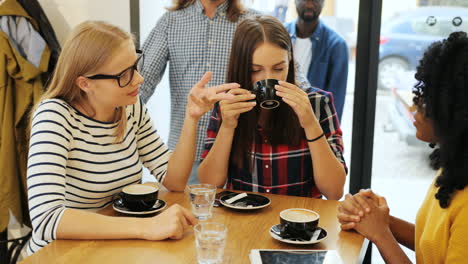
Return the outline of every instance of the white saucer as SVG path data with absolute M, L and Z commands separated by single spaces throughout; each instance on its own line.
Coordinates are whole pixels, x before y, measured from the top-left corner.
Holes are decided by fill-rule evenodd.
M 279 230 L 279 224 L 271 227 L 269 231 L 270 236 L 275 239 L 282 242 L 290 244 L 304 245 L 313 244 L 319 243 L 327 238 L 327 234 L 326 230 L 320 227 L 316 228 L 320 230 L 320 234 L 319 234 L 317 239 L 313 240 L 306 241 L 302 241 L 289 239 L 285 239 L 278 235 L 277 232 L 273 231 L 273 229 Z
M 116 199 L 113 203 L 113 209 L 118 212 L 130 215 L 144 215 L 153 214 L 158 212 L 162 210 L 166 207 L 166 203 L 164 200 L 158 199 L 153 207 L 147 210 L 143 211 L 132 211 L 127 208 L 121 203 L 120 199 Z

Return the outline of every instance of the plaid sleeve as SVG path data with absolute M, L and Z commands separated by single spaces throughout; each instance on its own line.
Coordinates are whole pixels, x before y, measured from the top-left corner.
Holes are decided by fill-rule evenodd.
M 213 145 L 215 141 L 221 122 L 221 115 L 220 110 L 219 103 L 216 103 L 212 111 L 212 113 L 210 117 L 208 126 L 206 134 L 205 143 L 204 149 L 200 159 L 203 160 L 207 156 Z
M 329 145 L 332 150 L 337 158 L 342 164 L 345 169 L 346 173 L 348 172 L 347 166 L 343 156 L 344 146 L 342 138 L 342 132 L 339 121 L 337 113 L 334 104 L 333 94 L 316 88 L 312 88 L 307 90 L 312 107 L 315 114 L 320 123 L 322 129 L 327 139 Z

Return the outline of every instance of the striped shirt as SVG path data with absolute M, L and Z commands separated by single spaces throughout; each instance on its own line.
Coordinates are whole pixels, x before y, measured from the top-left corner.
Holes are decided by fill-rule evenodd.
M 146 103 L 153 94 L 165 71 L 167 63 L 169 62 L 169 78 L 171 93 L 171 115 L 169 139 L 168 144 L 171 149 L 175 148 L 182 129 L 186 111 L 187 97 L 191 89 L 208 70 L 214 73 L 208 86 L 215 86 L 225 83 L 227 68 L 231 47 L 232 39 L 238 23 L 248 16 L 259 13 L 252 10 L 247 10 L 236 23 L 229 21 L 226 15 L 229 0 L 219 5 L 216 13 L 212 19 L 206 16 L 202 4 L 197 0 L 194 4 L 181 10 L 166 12 L 157 23 L 142 47 L 145 54 L 145 64 L 142 74 L 145 79 L 140 91 L 142 100 Z M 202 151 L 210 114 L 208 113 L 201 118 L 198 127 L 197 151 L 196 156 L 198 160 Z
M 57 99 L 50 99 L 42 102 L 33 115 L 28 162 L 27 175 L 29 209 L 33 230 L 33 235 L 27 246 L 27 251 L 29 255 L 35 252 L 56 238 L 57 226 L 65 210 L 71 208 L 75 209 L 95 211 L 109 205 L 112 201 L 113 195 L 119 192 L 124 186 L 141 182 L 142 172 L 142 165 L 149 169 L 158 181 L 162 182 L 166 174 L 167 166 L 171 153 L 157 134 L 147 110 L 145 106 L 139 101 L 135 104 L 126 107 L 127 117 L 127 126 L 125 136 L 121 143 L 114 143 L 114 134 L 117 124 L 97 121 L 84 115 L 63 100 Z
M 248 155 L 254 159 L 252 173 L 245 168 L 239 168 L 229 161 L 227 186 L 229 189 L 258 192 L 264 192 L 278 194 L 321 198 L 321 193 L 316 186 L 313 175 L 313 167 L 311 155 L 308 143 L 305 139 L 301 141 L 299 145 L 295 146 L 283 144 L 273 145 L 269 143 L 265 134 L 261 127 L 257 127 L 255 138 L 252 147 L 252 152 Z M 320 124 L 329 145 L 338 160 L 342 163 L 343 167 L 347 170 L 343 155 L 343 148 L 342 133 L 333 103 L 333 96 L 329 93 L 319 89 L 313 88 L 309 88 L 307 91 L 313 110 Z M 207 156 L 215 141 L 221 122 L 221 115 L 218 103 L 212 113 L 206 139 L 205 149 L 202 158 Z

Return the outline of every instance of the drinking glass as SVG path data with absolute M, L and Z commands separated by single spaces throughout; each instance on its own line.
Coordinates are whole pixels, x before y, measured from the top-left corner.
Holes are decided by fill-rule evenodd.
M 211 222 L 201 222 L 194 227 L 195 233 L 195 240 L 197 252 L 197 256 L 198 264 L 217 264 L 222 263 L 223 257 L 227 234 L 227 228 L 224 224 Z
M 191 204 L 193 214 L 200 220 L 205 220 L 211 218 L 212 214 L 212 210 L 214 202 L 216 191 L 216 186 L 209 184 L 194 184 L 189 186 L 189 196 Z

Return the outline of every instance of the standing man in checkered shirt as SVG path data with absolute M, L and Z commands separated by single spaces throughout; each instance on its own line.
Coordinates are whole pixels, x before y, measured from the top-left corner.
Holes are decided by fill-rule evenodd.
M 156 24 L 143 46 L 146 57 L 145 61 L 146 67 L 142 70 L 145 81 L 141 88 L 141 98 L 146 103 L 150 98 L 161 79 L 169 62 L 169 75 L 171 94 L 171 118 L 169 142 L 169 146 L 172 150 L 177 143 L 183 123 L 187 96 L 191 88 L 206 72 L 211 71 L 213 74 L 209 86 L 219 85 L 225 82 L 227 67 L 233 34 L 239 21 L 246 17 L 258 12 L 243 8 L 240 0 L 178 0 L 173 7 L 169 9 Z M 199 181 L 195 175 L 198 165 L 198 160 L 203 149 L 209 118 L 209 113 L 200 119 L 198 130 L 196 160 L 188 184 Z

